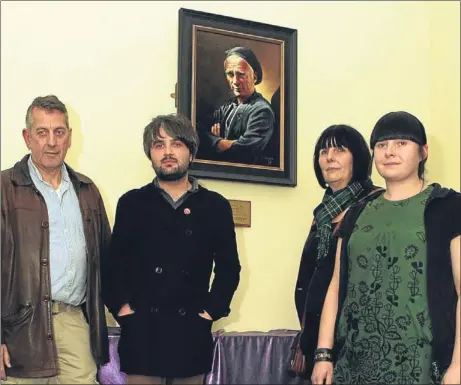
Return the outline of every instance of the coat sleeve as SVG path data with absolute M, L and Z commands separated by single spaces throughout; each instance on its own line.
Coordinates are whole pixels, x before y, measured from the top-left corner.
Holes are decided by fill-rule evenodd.
M 107 274 L 108 270 L 108 265 L 110 261 L 109 254 L 109 246 L 111 234 L 111 230 L 107 214 L 104 203 L 100 194 L 98 190 L 98 208 L 99 214 L 101 218 L 99 233 L 99 252 L 100 256 L 101 276 L 101 294 L 105 303 L 107 297 L 110 292 L 108 289 L 108 285 L 109 281 Z
M 128 279 L 126 272 L 128 271 L 130 255 L 132 251 L 132 236 L 135 232 L 133 231 L 131 222 L 132 218 L 126 196 L 122 196 L 117 203 L 114 226 L 112 234 L 108 243 L 108 247 L 104 265 L 103 284 L 104 301 L 111 314 L 116 318 L 121 306 L 132 301 L 131 294 L 127 283 Z
M 295 305 L 299 321 L 301 325 L 306 302 L 307 290 L 309 286 L 316 264 L 315 260 L 311 254 L 309 254 L 309 250 L 312 242 L 314 242 L 315 238 L 315 225 L 312 225 L 304 245 L 302 252 L 295 289 L 294 300 L 295 298 Z
M 215 136 L 215 135 L 211 133 L 211 126 L 207 128 L 206 132 L 207 140 L 209 141 L 211 148 L 215 148 L 220 140 L 222 139 L 221 135 L 225 135 L 224 134 L 225 122 L 225 110 L 229 107 L 229 103 L 226 103 L 213 112 L 213 115 L 212 120 L 213 124 L 219 123 L 221 128 L 220 127 L 221 134 L 220 136 Z
M 3 174 L 7 171 L 2 171 L 1 188 L 1 243 L 1 264 L 2 268 L 0 273 L 1 277 L 1 289 L 2 301 L 4 300 L 7 294 L 12 289 L 7 285 L 11 285 L 11 276 L 8 274 L 11 272 L 11 268 L 6 267 L 10 265 L 11 261 L 12 250 L 14 250 L 14 242 L 8 212 L 8 206 L 6 187 L 7 184 Z M 3 324 L 0 327 L 0 333 L 1 343 L 5 345 L 5 338 Z
M 215 321 L 230 314 L 230 304 L 234 294 L 239 284 L 241 268 L 238 255 L 232 210 L 228 201 L 221 197 L 220 207 L 216 212 L 217 224 L 215 228 L 216 232 L 214 237 L 215 241 L 214 254 L 214 277 L 208 297 L 205 309 Z
M 269 105 L 262 106 L 258 106 L 255 110 L 250 112 L 244 134 L 239 137 L 236 142 L 234 142 L 230 149 L 226 151 L 228 157 L 239 159 L 250 159 L 257 158 L 265 148 L 270 139 L 273 134 L 275 121 L 273 111 Z
M 7 252 L 7 244 L 9 243 L 7 239 L 6 220 L 5 215 L 5 211 L 2 203 L 1 212 L 1 246 L 2 264 L 2 266 L 4 262 L 4 258 Z M 1 344 L 5 344 L 4 333 L 3 325 L 0 326 L 1 340 Z M 6 277 L 2 276 L 2 281 L 1 279 L 2 285 L 4 282 Z M 2 287 L 2 298 L 4 293 L 3 286 Z
M 449 237 L 450 241 L 455 238 L 461 234 L 461 215 L 450 215 L 453 213 L 459 213 L 461 210 L 461 195 L 456 193 L 451 199 L 450 210 L 445 217 L 449 220 L 447 220 L 447 227 L 446 227 L 449 232 Z

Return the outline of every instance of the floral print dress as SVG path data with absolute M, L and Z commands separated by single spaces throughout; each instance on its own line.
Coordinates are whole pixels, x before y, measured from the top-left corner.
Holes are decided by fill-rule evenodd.
M 334 384 L 430 384 L 438 381 L 432 373 L 431 354 L 432 333 L 428 312 L 426 274 L 426 253 L 424 221 L 424 207 L 433 187 L 429 187 L 415 196 L 401 201 L 390 201 L 381 196 L 367 204 L 356 223 L 348 245 L 349 265 L 347 295 L 338 322 L 336 333 L 337 345 L 339 352 L 334 370 Z

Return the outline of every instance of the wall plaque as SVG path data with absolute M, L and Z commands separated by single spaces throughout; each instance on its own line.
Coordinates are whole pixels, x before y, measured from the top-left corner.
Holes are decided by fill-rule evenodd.
M 235 226 L 251 227 L 251 201 L 233 200 L 229 200 L 230 204 L 231 204 Z

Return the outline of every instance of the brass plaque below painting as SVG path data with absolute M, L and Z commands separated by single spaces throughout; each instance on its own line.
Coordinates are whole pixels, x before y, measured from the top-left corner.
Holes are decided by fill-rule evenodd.
M 234 222 L 235 226 L 251 227 L 251 201 L 229 200 L 232 209 Z

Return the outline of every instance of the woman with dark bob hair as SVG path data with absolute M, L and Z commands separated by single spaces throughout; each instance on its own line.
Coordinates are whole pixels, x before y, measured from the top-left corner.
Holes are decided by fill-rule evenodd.
M 371 154 L 364 138 L 357 130 L 347 125 L 340 124 L 330 126 L 324 130 L 317 141 L 314 152 L 313 163 L 318 183 L 325 191 L 322 201 L 314 210 L 314 221 L 312 225 L 303 250 L 295 291 L 295 303 L 298 316 L 303 331 L 300 338 L 300 346 L 305 358 L 306 370 L 302 377 L 309 379 L 313 368 L 314 353 L 317 346 L 317 342 L 321 311 L 333 272 L 337 239 L 334 233 L 345 212 L 351 205 L 368 196 L 375 188 L 370 178 L 371 168 Z

